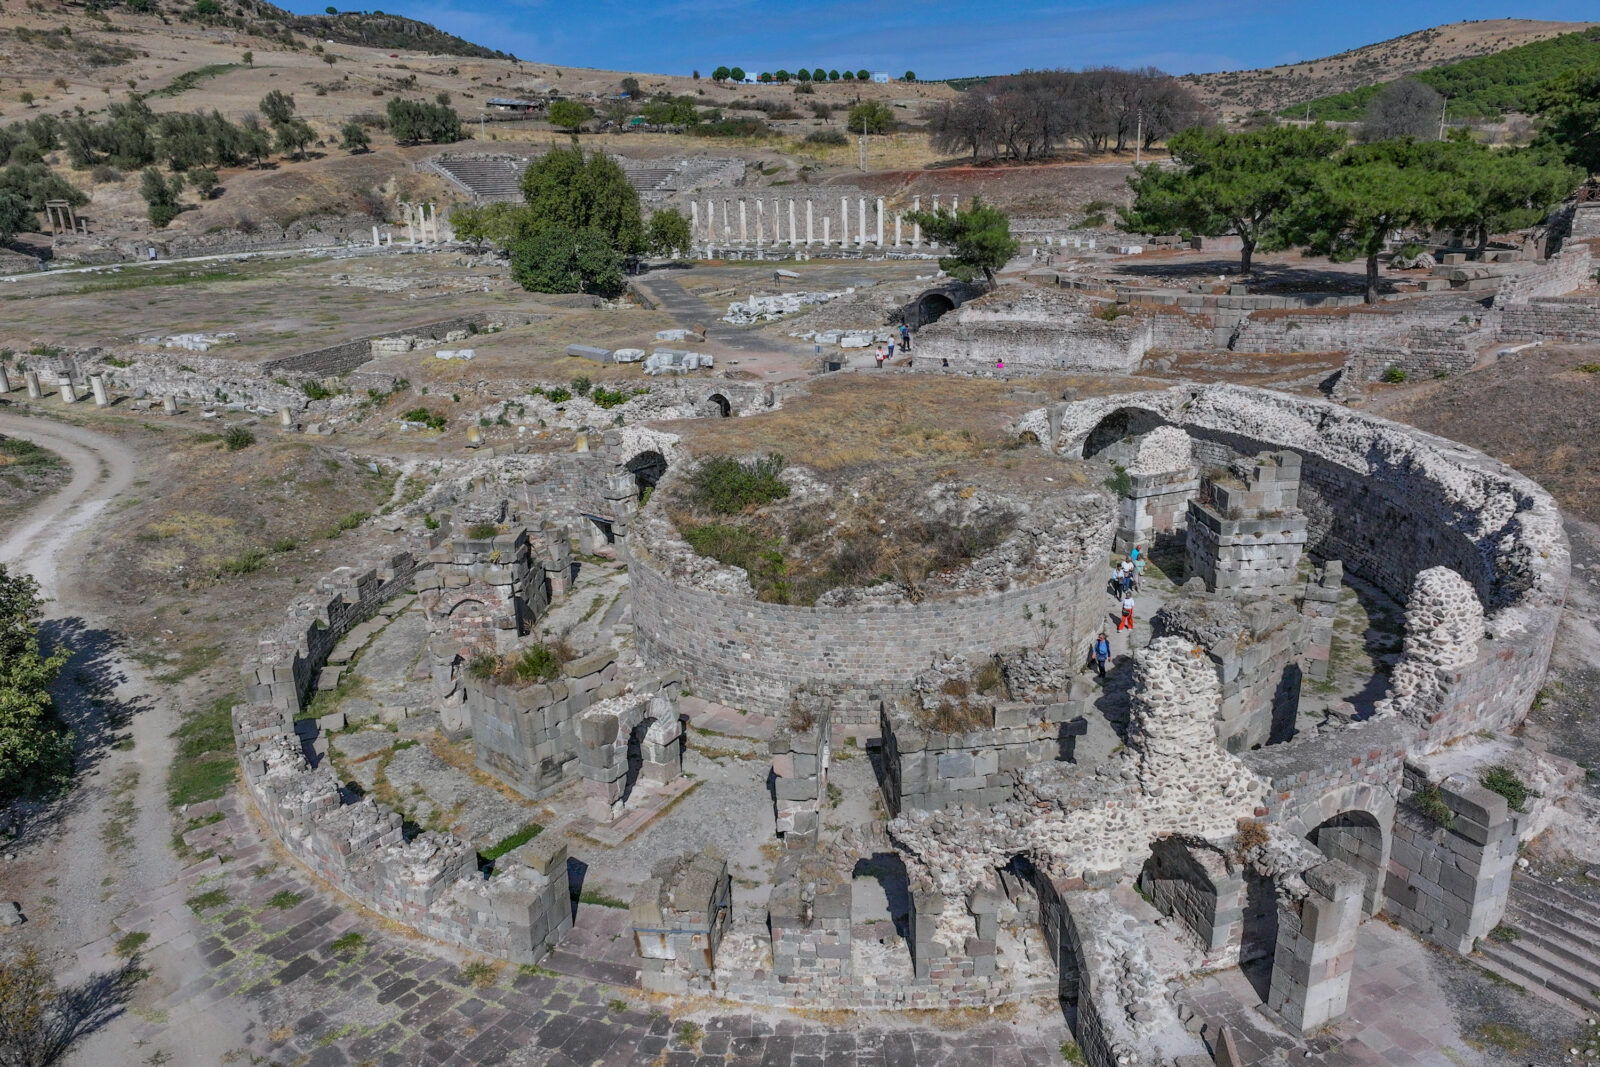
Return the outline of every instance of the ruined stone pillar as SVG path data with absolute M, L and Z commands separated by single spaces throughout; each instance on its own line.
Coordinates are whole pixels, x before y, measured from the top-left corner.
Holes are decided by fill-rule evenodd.
M 9 393 L 12 387 L 8 373 L 4 365 L 0 363 L 0 394 Z
M 175 396 L 170 395 L 163 396 L 162 405 L 163 414 L 168 415 L 174 415 L 178 414 L 178 407 Z
M 62 401 L 67 404 L 75 403 L 78 398 L 76 390 L 73 384 L 70 380 L 63 380 L 60 386 L 60 396 Z
M 849 239 L 848 235 L 849 231 L 848 225 L 850 212 L 849 211 L 849 203 L 847 197 L 841 197 L 841 233 L 840 237 L 841 241 L 840 247 L 844 248 L 848 246 Z
M 374 247 L 381 247 L 381 240 L 378 227 L 375 224 L 372 228 L 373 244 Z
M 97 407 L 105 407 L 109 405 L 109 399 L 103 375 L 94 375 L 89 378 L 93 394 L 94 402 Z
M 724 242 L 730 240 L 731 229 L 729 211 L 729 202 L 727 198 L 723 198 L 721 203 L 722 209 L 722 217 L 721 219 L 722 225 L 721 231 Z
M 950 201 L 950 208 L 952 215 L 958 214 L 959 210 L 959 195 L 952 195 Z
M 939 194 L 933 194 L 931 202 L 931 211 L 935 214 L 939 214 Z M 930 239 L 929 243 L 931 247 L 937 248 L 939 243 L 936 239 Z
M 765 199 L 757 197 L 755 201 L 755 231 L 757 248 L 761 245 L 765 238 Z
M 405 223 L 407 234 L 407 242 L 410 247 L 416 245 L 416 235 L 413 223 L 414 213 L 414 207 L 408 204 L 404 205 L 406 213 L 405 218 Z
M 920 195 L 914 195 L 912 209 L 913 215 L 912 240 L 911 244 L 914 249 L 920 248 L 921 244 L 921 235 L 920 222 L 916 220 L 915 216 L 920 213 Z
M 876 247 L 881 250 L 884 246 L 884 202 L 882 196 L 876 199 L 875 207 L 876 217 Z
M 814 230 L 813 225 L 814 221 L 813 202 L 808 199 L 805 206 L 806 224 L 806 239 L 805 243 L 808 248 L 813 244 L 813 236 Z
M 738 210 L 739 220 L 740 242 L 741 246 L 748 244 L 747 216 L 745 199 L 739 199 L 739 208 Z
M 798 243 L 796 229 L 796 222 L 795 201 L 790 197 L 788 204 L 789 242 L 790 247 L 795 247 Z
M 1362 877 L 1343 863 L 1332 861 L 1305 870 L 1301 876 L 1310 893 L 1303 899 L 1279 904 L 1279 927 L 1267 1006 L 1302 1035 L 1341 1019 L 1346 1011 L 1358 927 L 1362 916 Z
M 831 243 L 830 231 L 831 223 L 831 217 L 824 215 L 823 220 L 822 244 L 823 248 L 828 248 Z
M 293 429 L 294 425 L 293 413 L 287 408 L 280 408 L 278 412 L 280 427 L 287 430 Z
M 42 388 L 36 371 L 29 370 L 24 373 L 24 379 L 28 394 L 30 400 L 38 400 L 42 399 Z
M 691 245 L 694 235 L 698 234 L 700 227 L 699 206 L 698 202 L 690 200 L 691 217 L 690 221 L 691 229 Z
M 466 447 L 470 449 L 475 449 L 481 446 L 481 429 L 475 424 L 469 424 L 467 428 L 466 439 Z
M 392 232 L 384 232 L 384 247 L 392 247 L 393 237 Z
M 895 217 L 894 240 L 894 247 L 899 248 L 902 246 L 902 233 L 903 215 L 897 212 Z
M 858 197 L 857 212 L 857 247 L 865 249 L 867 237 L 866 197 Z

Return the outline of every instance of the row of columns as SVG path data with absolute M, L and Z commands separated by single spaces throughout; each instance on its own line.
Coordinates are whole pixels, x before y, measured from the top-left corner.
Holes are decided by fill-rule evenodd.
M 440 238 L 436 206 L 430 203 L 402 204 L 406 212 L 406 227 L 408 244 L 414 246 L 420 243 L 438 242 Z M 375 227 L 374 233 L 376 245 L 377 232 Z
M 103 375 L 95 374 L 88 377 L 89 390 L 97 407 L 107 407 L 111 403 L 108 389 Z M 35 370 L 23 371 L 23 383 L 30 400 L 39 401 L 44 399 L 44 384 Z M 75 403 L 83 397 L 69 377 L 59 381 L 59 394 L 63 403 Z M 11 392 L 15 387 L 12 375 L 4 365 L 0 363 L 0 396 Z M 280 425 L 287 430 L 295 426 L 294 412 L 287 408 L 281 408 L 278 413 Z M 162 400 L 163 414 L 178 415 L 177 397 L 167 394 Z
M 832 216 L 824 213 L 818 235 L 814 200 L 804 199 L 804 237 L 800 234 L 796 199 L 754 197 L 753 219 L 746 198 L 690 201 L 691 232 L 695 240 L 708 246 L 737 244 L 744 246 L 781 245 L 810 248 L 819 241 L 823 249 L 833 245 Z M 905 247 L 905 213 L 894 213 L 893 246 L 886 244 L 886 215 L 883 197 L 876 198 L 872 210 L 874 226 L 869 235 L 868 197 L 857 197 L 854 247 Z M 838 248 L 851 248 L 850 219 L 850 197 L 840 197 Z M 920 224 L 913 221 L 910 226 L 910 248 L 920 248 L 923 242 Z M 913 196 L 912 213 L 921 211 L 920 196 Z M 948 198 L 951 211 L 958 210 L 958 196 Z M 940 196 L 932 196 L 932 211 L 940 209 Z M 786 217 L 788 225 L 786 238 L 783 224 Z M 720 226 L 717 210 L 720 202 Z

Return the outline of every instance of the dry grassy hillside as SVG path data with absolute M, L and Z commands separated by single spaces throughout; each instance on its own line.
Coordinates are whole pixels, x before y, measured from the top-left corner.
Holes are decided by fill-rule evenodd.
M 1499 19 L 1454 23 L 1427 29 L 1320 59 L 1260 70 L 1230 71 L 1187 76 L 1183 80 L 1195 88 L 1210 105 L 1231 116 L 1259 110 L 1271 111 L 1445 64 L 1585 29 L 1596 23 L 1542 21 L 1522 19 Z

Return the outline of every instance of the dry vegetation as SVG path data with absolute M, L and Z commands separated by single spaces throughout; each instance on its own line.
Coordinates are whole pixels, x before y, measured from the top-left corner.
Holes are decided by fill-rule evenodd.
M 19 518 L 30 504 L 65 484 L 71 476 L 68 467 L 54 454 L 30 441 L 0 436 L 0 528 Z

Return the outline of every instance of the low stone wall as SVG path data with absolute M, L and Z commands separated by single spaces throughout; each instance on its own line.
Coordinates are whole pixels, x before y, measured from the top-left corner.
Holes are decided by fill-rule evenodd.
M 1000 321 L 959 321 L 959 310 L 918 332 L 912 355 L 913 370 L 936 372 L 946 368 L 967 373 L 997 370 L 997 360 L 1003 360 L 1006 373 L 1041 373 L 1059 371 L 1132 373 L 1152 345 L 1152 333 L 1144 320 L 1132 317 L 1117 321 L 1102 321 L 1080 311 L 1058 321 L 1038 322 Z
M 373 342 L 389 337 L 404 336 L 441 340 L 451 333 L 474 333 L 493 322 L 517 324 L 516 317 L 500 312 L 491 312 L 436 321 L 357 338 L 322 348 L 262 362 L 259 366 L 264 376 L 290 375 L 308 378 L 325 378 L 348 374 L 374 357 Z
M 880 716 L 885 802 L 891 818 L 907 809 L 930 810 L 967 805 L 985 810 L 1014 796 L 1014 771 L 1062 758 L 1069 720 L 1078 718 L 1091 696 L 1082 693 L 1075 701 L 1047 704 L 1002 703 L 995 706 L 993 727 L 952 734 L 921 727 L 903 702 L 886 702 Z
M 1592 277 L 1595 267 L 1590 249 L 1574 232 L 1572 239 L 1561 252 L 1503 282 L 1494 298 L 1494 307 L 1502 309 L 1543 297 L 1558 296 L 1568 293 L 1582 285 Z M 1573 228 L 1577 229 L 1576 217 Z
M 1088 552 L 1080 574 L 999 593 L 954 596 L 911 603 L 841 607 L 784 606 L 699 589 L 671 579 L 637 536 L 630 548 L 630 575 L 638 647 L 646 662 L 682 671 L 698 694 L 728 705 L 775 714 L 784 710 L 792 692 L 805 687 L 821 688 L 835 699 L 835 721 L 858 723 L 876 722 L 881 702 L 906 691 L 912 678 L 938 657 L 982 643 L 986 647 L 1025 645 L 1078 654 L 1101 622 L 1099 604 L 1113 528 L 1109 516 L 1098 535 L 1103 544 Z
M 1504 341 L 1540 340 L 1573 344 L 1600 344 L 1600 296 L 1571 302 L 1547 298 L 1509 305 L 1501 313 L 1499 337 Z
M 452 834 L 426 832 L 406 841 L 399 813 L 368 798 L 350 802 L 328 763 L 312 766 L 294 730 L 294 719 L 329 653 L 348 630 L 371 617 L 385 601 L 404 592 L 414 580 L 418 564 L 410 552 L 396 552 L 377 565 L 357 570 L 343 567 L 319 584 L 319 592 L 290 606 L 290 621 L 262 637 L 257 658 L 246 673 L 246 702 L 233 709 L 233 726 L 247 791 L 284 848 L 319 877 L 360 904 L 433 938 L 521 963 L 536 963 L 571 927 L 565 844 L 537 839 L 497 862 L 493 880 L 480 875 L 473 845 Z

